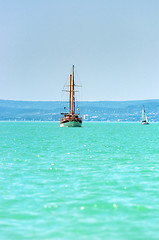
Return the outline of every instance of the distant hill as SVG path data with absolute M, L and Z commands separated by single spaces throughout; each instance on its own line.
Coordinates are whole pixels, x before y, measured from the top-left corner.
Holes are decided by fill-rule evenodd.
M 136 122 L 137 121 L 141 121 L 141 113 L 143 104 L 145 105 L 146 111 L 148 118 L 151 122 L 159 122 L 159 99 L 154 100 L 147 100 L 125 101 L 106 101 L 86 102 L 88 101 L 79 102 L 77 107 L 79 106 L 81 115 L 85 121 L 132 121 Z M 0 100 L 0 121 L 59 121 L 60 117 L 60 113 L 68 110 L 63 108 L 68 106 L 68 103 L 64 102 L 54 101 L 20 101 L 4 100 Z

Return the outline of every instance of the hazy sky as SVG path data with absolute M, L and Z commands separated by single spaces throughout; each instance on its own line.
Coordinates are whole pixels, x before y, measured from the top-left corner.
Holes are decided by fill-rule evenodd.
M 159 0 L 46 0 L 0 0 L 0 99 L 23 100 L 61 100 L 61 91 L 69 76 L 73 63 L 76 69 L 76 76 L 83 86 L 82 91 L 82 100 L 94 101 L 99 100 L 118 100 L 159 99 Z

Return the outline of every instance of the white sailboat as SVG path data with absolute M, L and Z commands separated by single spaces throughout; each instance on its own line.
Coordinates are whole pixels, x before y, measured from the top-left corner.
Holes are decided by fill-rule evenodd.
M 143 104 L 142 113 L 142 123 L 140 124 L 144 125 L 149 124 L 146 113 L 144 105 Z

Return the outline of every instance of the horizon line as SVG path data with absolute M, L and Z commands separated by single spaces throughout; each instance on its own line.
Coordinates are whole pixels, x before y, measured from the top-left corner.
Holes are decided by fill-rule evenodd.
M 141 101 L 155 101 L 155 100 L 159 101 L 159 99 L 141 99 L 143 100 L 139 99 L 141 100 L 135 99 L 137 100 L 86 100 L 76 101 L 79 102 L 126 102 Z M 68 102 L 68 101 L 52 100 L 20 100 L 4 99 L 0 99 L 0 101 L 7 101 L 22 102 Z

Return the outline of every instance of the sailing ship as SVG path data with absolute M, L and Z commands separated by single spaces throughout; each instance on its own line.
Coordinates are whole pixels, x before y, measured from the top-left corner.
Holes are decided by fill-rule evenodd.
M 70 78 L 69 91 L 69 112 L 64 113 L 60 113 L 63 115 L 60 120 L 60 127 L 81 127 L 82 125 L 82 117 L 80 117 L 78 113 L 76 113 L 75 109 L 76 105 L 75 100 L 75 91 L 74 74 L 74 66 L 73 64 L 72 70 L 72 74 L 70 74 Z
M 146 114 L 145 108 L 143 104 L 142 113 L 142 124 L 141 122 L 142 125 L 149 124 Z

